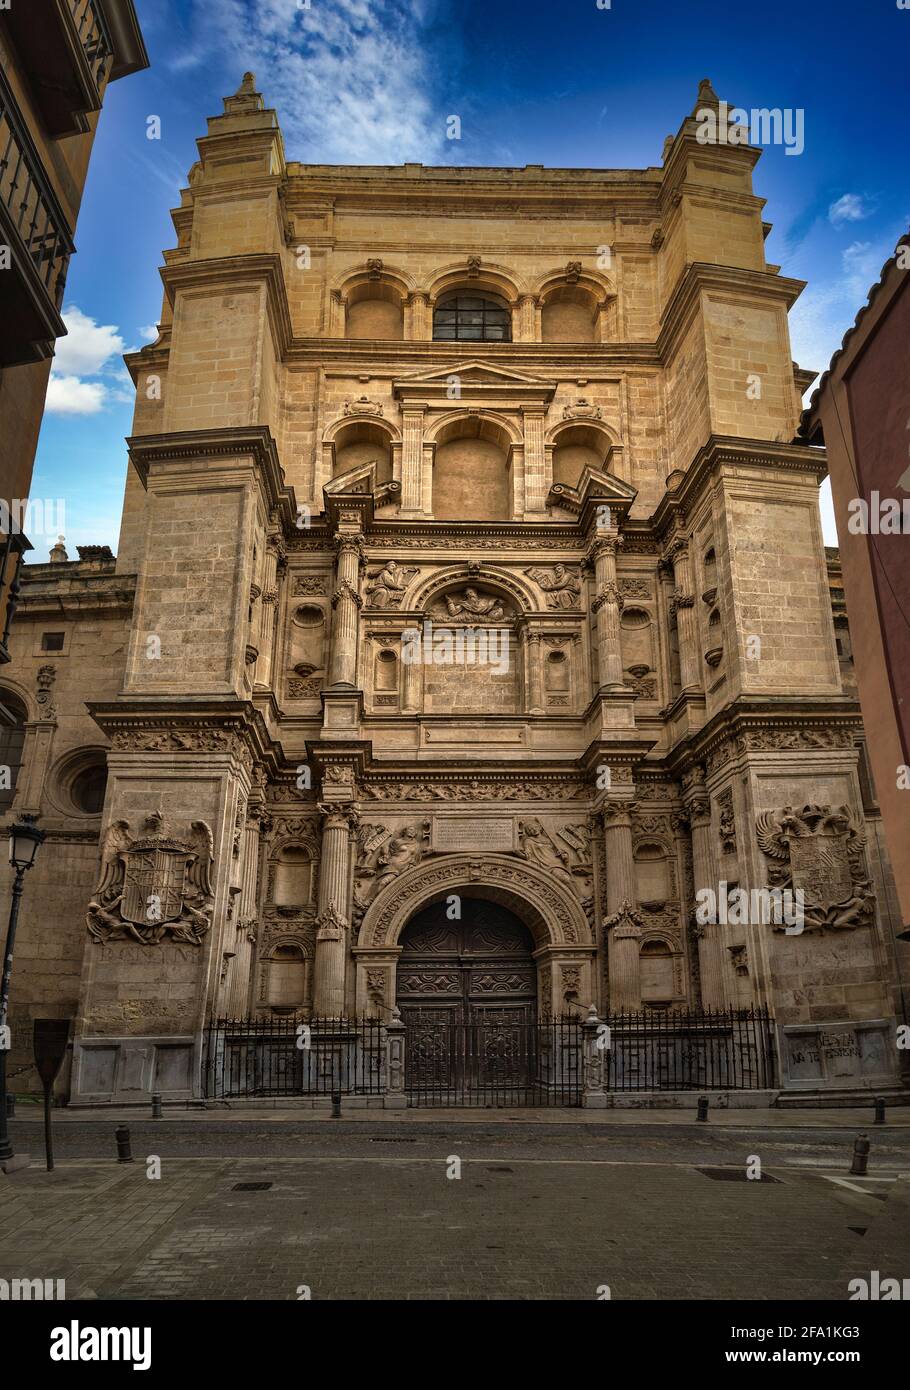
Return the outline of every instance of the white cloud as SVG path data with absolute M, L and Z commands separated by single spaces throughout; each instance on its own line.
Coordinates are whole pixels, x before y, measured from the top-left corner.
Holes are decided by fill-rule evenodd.
M 158 329 L 157 325 L 151 324 L 139 328 L 139 333 L 144 343 L 153 342 L 158 338 Z
M 96 320 L 86 315 L 77 306 L 71 306 L 64 311 L 63 318 L 68 330 L 67 336 L 58 340 L 56 347 L 54 368 L 60 375 L 90 376 L 98 374 L 111 358 L 120 356 L 124 352 L 125 342 L 113 325 L 99 325 Z
M 106 389 L 103 383 L 81 381 L 78 377 L 70 375 L 60 375 L 53 373 L 50 378 L 46 400 L 46 409 L 49 413 L 68 415 L 90 415 L 102 411 L 106 396 Z
M 421 0 L 336 0 L 332 7 L 314 0 L 309 9 L 298 8 L 297 0 L 258 0 L 254 7 L 241 0 L 196 0 L 197 42 L 204 46 L 214 34 L 223 46 L 223 58 L 233 71 L 240 51 L 245 64 L 257 74 L 267 105 L 276 107 L 285 136 L 288 158 L 307 162 L 354 163 L 446 162 L 451 159 L 451 145 L 445 139 L 444 115 L 436 111 L 430 96 L 434 86 L 429 59 L 419 31 L 426 18 Z
M 862 195 L 847 193 L 831 204 L 828 210 L 828 218 L 832 225 L 836 227 L 848 222 L 857 222 L 868 218 L 873 212 Z

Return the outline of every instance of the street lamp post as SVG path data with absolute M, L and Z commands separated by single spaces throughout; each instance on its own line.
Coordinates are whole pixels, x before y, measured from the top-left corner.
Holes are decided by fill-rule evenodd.
M 38 848 L 44 839 L 44 834 L 35 824 L 36 816 L 23 815 L 9 829 L 9 859 L 15 873 L 0 985 L 0 1167 L 14 1156 L 8 1135 L 7 1116 L 7 1058 L 10 1044 L 7 1020 L 11 972 L 19 907 L 22 895 L 24 874 L 34 863 Z

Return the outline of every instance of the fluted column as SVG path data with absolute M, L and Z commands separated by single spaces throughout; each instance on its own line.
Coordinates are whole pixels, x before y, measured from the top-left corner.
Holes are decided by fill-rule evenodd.
M 423 495 L 423 457 L 424 411 L 420 409 L 403 409 L 402 414 L 401 490 L 401 512 L 406 513 L 420 513 L 426 510 Z
M 359 644 L 360 614 L 362 603 L 360 592 L 360 571 L 363 554 L 363 542 L 359 531 L 339 531 L 335 537 L 336 555 L 336 574 L 332 605 L 335 612 L 332 639 L 329 685 L 356 687 Z
M 548 487 L 546 475 L 545 427 L 545 412 L 542 407 L 522 407 L 524 443 L 524 512 L 544 512 Z
M 345 334 L 345 302 L 340 290 L 332 290 L 330 295 L 329 314 L 329 336 L 333 338 L 343 338 Z
M 696 895 L 703 889 L 710 889 L 715 896 L 719 890 L 711 847 L 711 828 L 710 801 L 702 783 L 694 783 L 685 803 L 691 830 L 693 877 Z M 702 1004 L 704 1008 L 723 1009 L 727 1003 L 725 990 L 723 928 L 718 922 L 701 923 L 696 920 L 695 927 L 698 949 Z
M 536 316 L 537 298 L 531 294 L 525 294 L 519 299 L 517 307 L 517 319 L 518 341 L 527 342 L 533 342 L 537 339 L 536 324 Z
M 349 834 L 353 812 L 349 807 L 322 803 L 319 808 L 323 816 L 322 841 L 319 880 L 317 928 L 315 945 L 314 1012 L 317 1017 L 339 1017 L 344 1013 L 348 926 L 349 860 Z
M 588 563 L 593 565 L 595 576 L 595 595 L 590 609 L 596 615 L 598 643 L 598 687 L 623 687 L 620 629 L 619 621 L 623 606 L 617 581 L 616 556 L 621 541 L 618 536 L 597 538 L 588 551 Z
M 676 617 L 679 641 L 680 676 L 683 690 L 701 686 L 701 660 L 699 650 L 697 623 L 688 547 L 684 539 L 676 536 L 664 551 L 664 561 L 673 567 L 674 591 L 670 601 L 670 613 Z
M 402 662 L 403 669 L 402 676 L 402 713 L 418 713 L 421 708 L 421 694 L 422 662 L 410 660 Z M 415 628 L 410 628 L 405 630 L 413 632 Z M 402 641 L 402 651 L 406 646 Z
M 525 654 L 528 685 L 527 708 L 529 713 L 544 713 L 542 659 L 542 638 L 539 632 L 525 632 Z
M 602 809 L 605 843 L 608 915 L 604 923 L 608 952 L 609 976 L 609 1002 L 611 1011 L 640 1008 L 640 952 L 641 919 L 635 908 L 636 893 L 631 814 L 634 802 L 606 802 Z
M 406 315 L 404 334 L 406 340 L 419 341 L 427 341 L 432 337 L 430 329 L 431 321 L 429 298 L 425 291 L 412 291 L 405 303 Z

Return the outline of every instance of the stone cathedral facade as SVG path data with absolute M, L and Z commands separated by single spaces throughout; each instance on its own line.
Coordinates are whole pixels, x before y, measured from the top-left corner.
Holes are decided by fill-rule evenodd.
M 794 441 L 807 374 L 792 363 L 786 314 L 803 287 L 764 260 L 763 202 L 751 189 L 757 149 L 699 143 L 692 116 L 666 141 L 660 165 L 638 170 L 318 166 L 287 162 L 279 125 L 248 75 L 201 140 L 161 272 L 165 292 L 158 340 L 127 358 L 137 395 L 118 557 L 97 546 L 29 568 L 0 686 L 20 721 L 5 814 L 38 813 L 49 837 L 27 889 L 12 1015 L 73 1017 L 72 1099 L 84 1103 L 199 1096 L 201 1031 L 213 1017 L 382 1018 L 433 1008 L 467 1019 L 518 1006 L 544 1019 L 580 1012 L 768 1009 L 776 1022 L 780 1088 L 798 1094 L 899 1086 L 900 922 L 864 750 L 835 557 L 823 549 L 817 500 L 824 454 Z M 699 921 L 695 896 L 771 886 L 805 891 L 804 930 L 724 911 Z M 703 82 L 697 107 L 718 102 Z

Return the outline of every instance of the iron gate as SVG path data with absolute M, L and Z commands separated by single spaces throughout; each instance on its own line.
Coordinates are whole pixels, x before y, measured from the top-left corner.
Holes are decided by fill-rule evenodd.
M 706 1089 L 734 1090 L 769 1089 L 775 1085 L 773 1021 L 766 1007 L 735 1010 L 617 1011 L 602 1018 L 610 1030 L 607 1074 L 609 1091 L 664 1091 Z
M 538 1022 L 532 1010 L 489 1009 L 468 1014 L 444 1009 L 407 1009 L 402 1016 L 405 1024 L 405 1087 L 410 1105 L 442 1107 L 580 1106 L 583 1081 L 582 1058 L 582 1026 L 577 1018 Z
M 204 1094 L 209 1098 L 328 1096 L 334 1093 L 349 1095 L 381 1095 L 385 1089 L 384 1040 L 382 1025 L 378 1020 L 323 1019 L 306 1024 L 292 1016 L 282 1018 L 214 1019 L 205 1030 L 203 1056 Z

